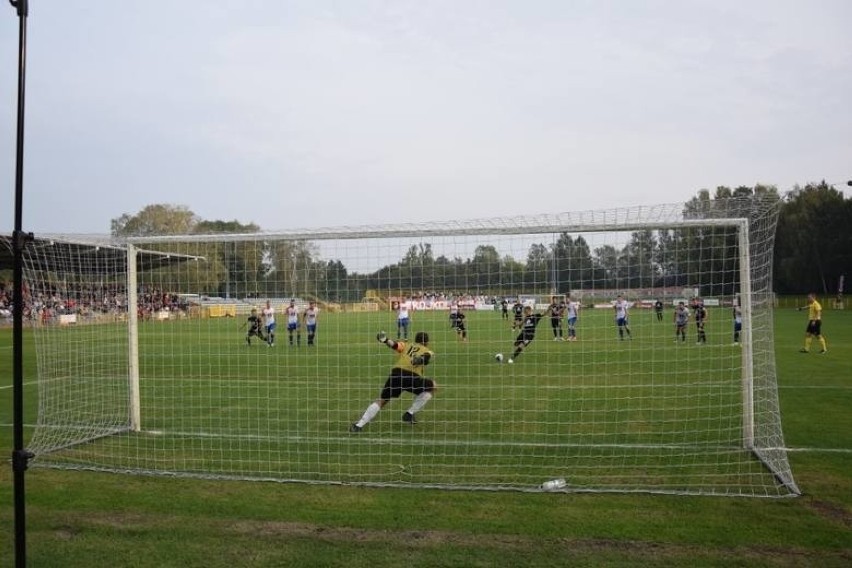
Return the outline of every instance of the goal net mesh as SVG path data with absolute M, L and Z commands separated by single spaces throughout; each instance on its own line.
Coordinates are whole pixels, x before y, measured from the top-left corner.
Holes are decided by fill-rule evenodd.
M 28 444 L 36 466 L 235 479 L 500 490 L 539 490 L 545 480 L 565 479 L 563 490 L 766 496 L 797 495 L 784 447 L 774 365 L 770 266 L 778 203 L 758 197 L 674 205 L 431 224 L 136 238 L 117 243 L 70 236 L 41 237 L 27 248 L 25 272 L 27 312 L 37 356 L 38 420 Z M 433 356 L 424 374 L 438 386 L 412 424 L 401 420 L 415 398 L 407 391 L 389 401 L 358 433 L 349 430 L 378 396 L 399 356 L 375 339 L 380 330 L 410 345 L 417 332 L 427 332 Z M 533 340 L 518 354 L 514 303 L 521 301 L 542 316 Z M 675 338 L 674 307 L 682 300 L 691 309 L 684 340 Z M 613 303 L 619 295 L 628 303 L 626 326 L 618 327 Z M 700 297 L 707 315 L 700 338 L 692 297 Z M 735 344 L 734 306 L 742 310 L 743 328 Z M 266 306 L 274 310 L 275 335 L 267 334 Z M 309 332 L 306 310 L 316 307 L 316 333 Z M 408 310 L 409 330 L 398 327 L 399 306 Z M 463 312 L 465 333 L 453 326 L 450 313 Z M 261 322 L 259 334 L 249 334 L 253 309 Z

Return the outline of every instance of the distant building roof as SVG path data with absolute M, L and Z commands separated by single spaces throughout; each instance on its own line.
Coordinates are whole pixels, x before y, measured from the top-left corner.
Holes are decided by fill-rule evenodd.
M 127 245 L 111 242 L 108 237 L 67 237 L 37 236 L 26 243 L 24 253 L 26 267 L 38 269 L 59 269 L 50 263 L 56 262 L 52 251 L 60 251 L 65 262 L 61 269 L 81 272 L 100 273 L 113 273 L 116 266 L 127 262 Z M 201 258 L 194 256 L 159 252 L 137 249 L 137 271 L 145 271 Z M 10 270 L 14 268 L 13 248 L 11 235 L 0 235 L 0 270 Z

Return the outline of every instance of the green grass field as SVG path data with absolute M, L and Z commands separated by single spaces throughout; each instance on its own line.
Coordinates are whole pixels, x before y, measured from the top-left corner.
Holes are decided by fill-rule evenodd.
M 459 344 L 442 315 L 417 314 L 416 328 L 430 329 L 438 356 L 432 370 L 441 387 L 414 430 L 398 421 L 411 399 L 394 402 L 357 437 L 345 430 L 377 394 L 394 356 L 364 331 L 391 327 L 386 314 L 326 316 L 317 349 L 287 349 L 280 330 L 276 348 L 245 347 L 235 322 L 145 324 L 140 331 L 143 433 L 110 437 L 55 455 L 57 462 L 93 461 L 106 467 L 147 468 L 193 475 L 202 471 L 236 477 L 431 483 L 524 488 L 556 475 L 566 476 L 574 489 L 632 489 L 639 483 L 661 491 L 686 487 L 699 475 L 704 488 L 765 481 L 766 471 L 745 453 L 728 448 L 741 437 L 739 349 L 730 345 L 730 320 L 721 314 L 710 321 L 710 346 L 674 344 L 671 324 L 656 324 L 649 313 L 633 315 L 634 341 L 618 343 L 609 316 L 589 314 L 581 322 L 579 343 L 552 342 L 545 320 L 531 349 L 513 366 L 492 363 L 495 351 L 510 352 L 513 333 L 493 314 L 470 314 L 471 342 Z M 850 416 L 852 315 L 833 311 L 825 314 L 830 353 L 799 355 L 803 324 L 801 313 L 776 311 L 776 350 L 784 432 L 796 481 L 805 496 L 784 500 L 620 494 L 483 492 L 244 482 L 108 474 L 34 468 L 28 473 L 29 557 L 33 566 L 436 565 L 847 565 L 852 561 L 852 420 Z M 687 443 L 692 447 L 729 449 L 714 469 L 657 451 L 632 453 L 608 462 L 595 446 Z M 11 449 L 10 331 L 0 330 L 1 445 Z M 0 548 L 0 563 L 12 563 L 12 509 L 2 508 L 5 547 Z M 35 421 L 35 390 L 27 389 L 27 423 Z M 1 490 L 11 504 L 11 470 L 5 468 Z M 30 348 L 26 365 L 30 377 L 35 366 Z M 693 370 L 696 359 L 702 362 L 700 381 Z M 109 455 L 123 450 L 118 466 Z M 343 353 L 328 343 L 349 345 Z

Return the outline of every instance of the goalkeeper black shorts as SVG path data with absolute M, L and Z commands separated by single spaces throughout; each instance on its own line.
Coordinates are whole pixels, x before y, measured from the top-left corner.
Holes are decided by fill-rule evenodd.
M 434 381 L 423 377 L 415 373 L 399 368 L 393 368 L 381 392 L 380 397 L 383 400 L 388 400 L 399 397 L 403 391 L 410 392 L 415 395 L 419 394 L 426 391 L 431 391 L 434 387 Z

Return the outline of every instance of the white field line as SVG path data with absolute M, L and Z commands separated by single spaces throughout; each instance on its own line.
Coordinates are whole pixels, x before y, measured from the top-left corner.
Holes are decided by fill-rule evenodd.
M 697 450 L 729 452 L 733 451 L 738 452 L 743 450 L 739 447 L 709 446 L 698 446 L 683 444 L 571 444 L 520 442 L 505 442 L 486 440 L 432 440 L 420 440 L 420 445 L 437 447 L 456 446 L 462 447 L 475 446 L 510 447 L 526 448 L 530 447 L 553 448 L 607 448 L 669 450 Z M 237 440 L 253 442 L 272 442 L 281 441 L 311 443 L 319 442 L 360 440 L 379 445 L 400 443 L 402 441 L 356 435 L 319 437 L 315 436 L 264 436 L 244 434 L 240 435 L 194 431 L 195 432 L 153 430 L 142 430 L 141 434 L 160 437 L 167 436 L 175 438 Z M 852 448 L 780 447 L 775 448 L 761 448 L 765 450 L 780 450 L 788 452 L 852 454 Z M 32 429 L 37 426 L 25 423 L 24 427 Z M 3 427 L 11 427 L 11 424 L 0 424 Z M 67 429 L 67 427 L 59 427 L 56 429 Z
M 847 390 L 852 389 L 852 385 L 787 385 L 783 386 L 779 386 L 778 389 L 803 389 L 826 390 Z
M 852 449 L 846 448 L 811 448 L 805 447 L 799 448 L 793 447 L 791 448 L 785 448 L 786 451 L 791 452 L 801 452 L 824 453 L 833 453 L 852 454 Z
M 27 381 L 23 383 L 23 386 L 29 386 L 36 385 L 39 383 L 36 381 Z M 0 391 L 4 390 L 8 390 L 13 388 L 13 385 L 3 385 L 5 386 L 0 386 Z

